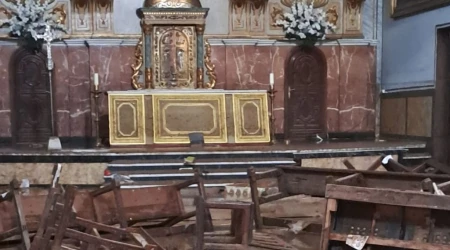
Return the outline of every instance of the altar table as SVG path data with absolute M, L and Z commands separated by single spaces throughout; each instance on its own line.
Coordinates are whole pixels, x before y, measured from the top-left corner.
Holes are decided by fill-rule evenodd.
M 147 89 L 145 90 L 115 91 L 108 91 L 109 117 L 109 133 L 111 146 L 122 146 L 168 144 L 190 144 L 189 134 L 200 131 L 204 136 L 205 144 L 221 144 L 270 143 L 270 134 L 267 92 L 263 90 L 222 90 L 218 89 L 206 90 L 202 89 L 188 90 L 165 90 Z

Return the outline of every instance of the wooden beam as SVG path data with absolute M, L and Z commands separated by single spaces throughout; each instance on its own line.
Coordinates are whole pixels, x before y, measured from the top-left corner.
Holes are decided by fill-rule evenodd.
M 361 187 L 356 187 L 328 184 L 326 190 L 326 197 L 330 199 L 343 200 L 361 202 L 366 202 L 389 205 L 411 207 L 442 210 L 450 211 L 450 196 L 440 196 L 426 193 L 410 191 L 402 191 L 390 189 L 367 188 Z
M 391 1 L 394 6 L 392 6 L 392 17 L 398 19 L 396 18 L 401 18 L 410 16 L 429 11 L 435 9 L 441 8 L 445 6 L 450 5 L 450 0 L 393 0 Z
M 367 241 L 366 245 L 375 245 L 389 247 L 394 247 L 403 249 L 420 250 L 447 250 L 449 246 L 445 245 L 435 244 L 419 242 L 420 241 L 408 241 L 393 239 L 388 239 L 371 236 Z M 348 236 L 341 234 L 331 233 L 328 240 L 340 241 L 345 242 Z

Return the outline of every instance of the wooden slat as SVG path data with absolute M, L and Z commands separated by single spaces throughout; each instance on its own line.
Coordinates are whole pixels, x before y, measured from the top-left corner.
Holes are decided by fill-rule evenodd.
M 433 209 L 450 211 L 450 196 L 439 196 L 427 193 L 408 191 L 403 191 L 388 189 L 367 188 L 336 185 L 329 184 L 326 188 L 326 197 L 330 199 L 344 200 L 360 202 L 368 202 L 377 204 L 381 204 L 399 206 Z
M 375 245 L 389 247 L 395 247 L 403 249 L 420 250 L 448 250 L 450 247 L 447 245 L 442 245 L 426 243 L 414 241 L 407 241 L 392 239 L 387 239 L 375 237 L 371 236 L 367 241 L 366 245 Z M 332 232 L 329 237 L 330 240 L 339 241 L 345 242 L 347 238 L 347 235 L 337 234 Z
M 381 171 L 367 171 L 343 169 L 327 169 L 300 167 L 294 167 L 282 166 L 284 167 L 277 167 L 284 172 L 284 183 L 286 187 L 286 191 L 289 196 L 301 194 L 321 197 L 325 197 L 325 188 L 327 180 L 330 176 L 334 179 L 336 179 L 359 173 L 363 175 L 367 187 L 376 188 L 386 188 L 402 190 L 409 190 L 420 191 L 421 187 L 421 183 L 424 179 L 429 178 L 434 182 L 438 184 L 450 181 L 450 175 L 416 174 L 418 173 L 400 173 Z

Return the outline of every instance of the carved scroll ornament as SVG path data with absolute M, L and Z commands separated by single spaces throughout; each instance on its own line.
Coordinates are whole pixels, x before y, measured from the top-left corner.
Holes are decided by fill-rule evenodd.
M 206 89 L 207 88 L 212 89 L 214 88 L 216 84 L 217 78 L 215 71 L 215 66 L 212 62 L 211 57 L 211 46 L 209 42 L 207 41 L 205 41 L 205 50 L 206 48 L 205 54 L 204 61 L 206 69 L 206 75 L 208 76 L 208 80 L 209 82 L 205 84 Z
M 143 84 L 139 83 L 139 79 L 143 62 L 143 55 L 142 51 L 143 45 L 143 37 L 141 37 L 137 44 L 135 48 L 135 63 L 131 65 L 132 71 L 133 69 L 132 80 L 132 87 L 135 89 L 141 89 L 143 88 Z

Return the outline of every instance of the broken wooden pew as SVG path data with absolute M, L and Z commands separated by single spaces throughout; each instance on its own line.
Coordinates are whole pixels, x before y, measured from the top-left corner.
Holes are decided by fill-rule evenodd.
M 212 250 L 225 249 L 247 249 L 252 240 L 253 230 L 253 203 L 245 202 L 235 202 L 227 201 L 215 202 L 205 201 L 204 197 L 199 196 L 196 199 L 196 241 L 194 250 L 204 250 L 208 249 Z M 228 209 L 232 211 L 231 225 L 230 232 L 226 234 L 220 234 L 216 232 L 206 232 L 205 227 L 208 223 L 208 216 L 204 213 L 210 209 Z
M 10 238 L 14 236 L 19 235 L 20 237 L 22 248 L 28 250 L 31 244 L 30 242 L 29 233 L 24 213 L 22 207 L 22 198 L 20 192 L 20 183 L 15 179 L 13 179 L 10 184 L 10 187 L 8 191 L 4 193 L 0 196 L 0 203 L 5 202 L 11 202 L 12 208 L 13 206 L 15 216 L 17 223 L 14 227 L 9 228 L 5 230 L 0 231 L 0 241 Z M 4 216 L 0 216 L 0 220 L 2 220 Z
M 248 169 L 248 174 L 252 196 L 252 200 L 255 205 L 255 228 L 262 229 L 264 224 L 261 215 L 259 205 L 290 196 L 299 195 L 307 195 L 317 197 L 325 197 L 325 191 L 327 183 L 337 183 L 349 185 L 360 185 L 372 188 L 387 188 L 401 190 L 414 190 L 418 191 L 422 189 L 422 181 L 429 179 L 438 184 L 450 181 L 450 175 L 444 175 L 423 174 L 415 173 L 406 173 L 379 171 L 364 171 L 352 169 L 329 169 L 282 166 L 275 169 L 264 172 L 258 173 L 252 168 Z M 278 193 L 263 197 L 259 197 L 257 189 L 257 181 L 264 179 L 277 179 Z
M 359 243 L 359 249 L 370 246 L 370 249 L 385 249 L 386 247 L 402 249 L 429 250 L 437 250 L 450 249 L 450 221 L 447 216 L 450 211 L 450 196 L 430 194 L 426 192 L 380 188 L 328 184 L 326 188 L 327 207 L 324 222 L 321 244 L 321 250 L 336 249 L 355 249 L 348 246 L 356 247 Z
M 163 249 L 156 244 L 151 244 L 147 241 L 153 241 L 153 239 L 142 230 L 142 234 L 135 231 L 130 231 L 79 218 L 73 210 L 73 205 L 76 193 L 76 189 L 72 186 L 68 186 L 64 192 L 64 199 L 59 199 L 55 198 L 51 199 L 53 203 L 52 206 L 45 211 L 49 216 L 47 216 L 44 223 L 40 225 L 38 232 L 42 232 L 42 237 L 34 239 L 31 250 L 44 250 L 49 249 L 53 250 L 68 249 L 78 249 L 82 250 L 89 249 L 97 249 L 102 246 L 109 248 L 114 248 L 134 250 L 156 250 Z M 68 238 L 80 242 L 80 246 L 72 245 L 66 246 L 63 241 Z M 103 238 L 99 232 L 105 232 L 116 235 L 111 239 Z M 73 224 L 86 228 L 89 233 L 70 228 Z M 129 237 L 136 244 L 123 242 L 124 237 Z
M 197 170 L 193 178 L 189 180 L 176 184 L 171 185 L 148 187 L 138 187 L 128 188 L 117 183 L 117 180 L 91 193 L 93 197 L 93 206 L 97 222 L 110 225 L 119 223 L 122 228 L 126 228 L 138 223 L 148 228 L 154 227 L 159 228 L 170 227 L 182 221 L 195 216 L 196 212 L 185 212 L 185 210 L 180 191 L 194 184 L 198 186 L 199 195 L 206 199 L 206 193 L 201 171 Z M 209 231 L 212 227 L 212 219 L 208 208 L 205 212 L 207 227 Z

